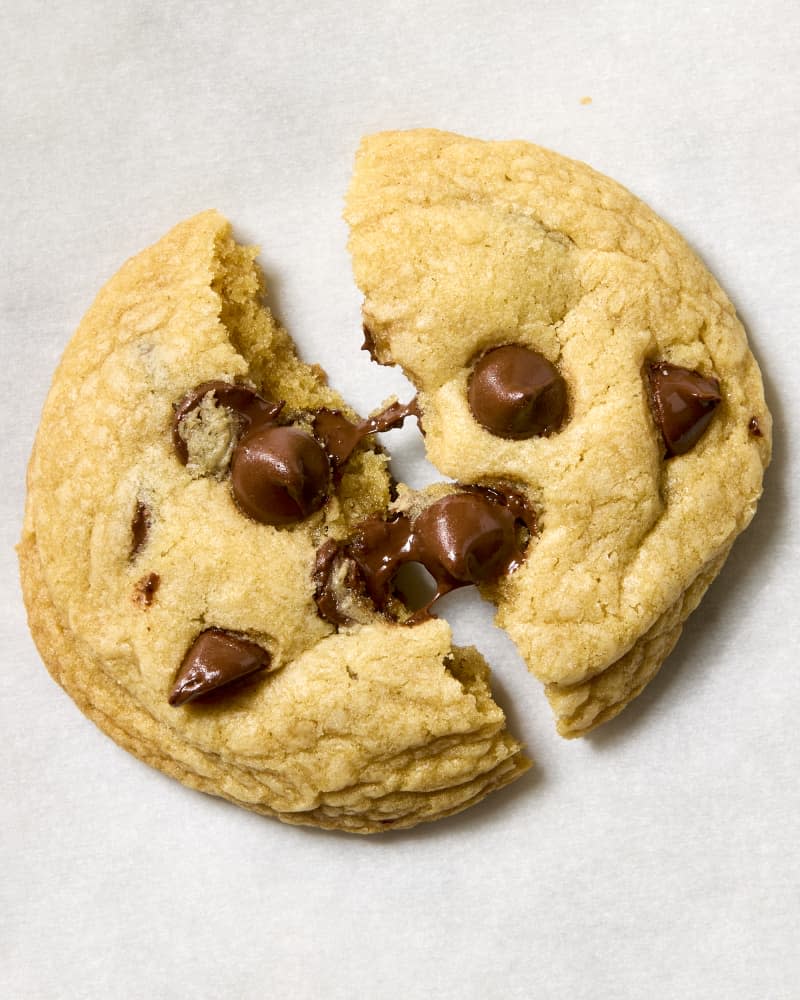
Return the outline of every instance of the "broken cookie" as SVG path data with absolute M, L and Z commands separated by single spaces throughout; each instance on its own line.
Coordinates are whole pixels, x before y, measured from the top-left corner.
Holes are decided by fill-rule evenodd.
M 102 290 L 65 352 L 44 409 L 29 469 L 26 520 L 19 550 L 23 587 L 33 636 L 50 671 L 83 711 L 123 747 L 186 784 L 282 820 L 362 833 L 410 826 L 458 811 L 519 776 L 529 765 L 488 688 L 488 669 L 475 649 L 453 649 L 447 623 L 431 618 L 409 629 L 375 611 L 342 630 L 318 613 L 312 576 L 319 547 L 346 541 L 360 523 L 388 515 L 390 484 L 386 458 L 370 435 L 398 424 L 410 411 L 396 403 L 361 422 L 314 368 L 300 362 L 286 333 L 262 304 L 262 281 L 253 249 L 236 245 L 222 216 L 208 211 L 176 227 L 154 246 L 128 262 Z
M 497 617 L 545 688 L 562 736 L 581 736 L 616 715 L 653 677 L 755 510 L 772 440 L 759 372 L 731 304 L 679 235 L 630 193 L 589 168 L 524 142 L 486 143 L 432 130 L 375 135 L 362 142 L 346 207 L 355 275 L 364 296 L 364 345 L 379 364 L 400 364 L 418 388 L 415 400 L 390 402 L 361 420 L 331 388 L 318 368 L 304 364 L 266 306 L 254 249 L 235 244 L 227 221 L 212 211 L 186 221 L 125 265 L 101 292 L 67 348 L 44 409 L 31 460 L 20 565 L 31 630 L 49 670 L 85 713 L 123 747 L 186 784 L 285 821 L 365 833 L 409 826 L 459 811 L 521 775 L 529 765 L 490 693 L 488 668 L 476 650 L 453 648 L 448 625 L 434 616 L 438 598 L 459 587 L 475 586 L 497 606 Z M 416 492 L 394 482 L 374 437 L 410 417 L 419 419 L 429 458 L 450 480 Z M 404 596 L 403 572 L 415 563 L 426 569 L 435 590 L 417 603 Z
M 497 605 L 497 623 L 511 634 L 530 670 L 543 681 L 562 736 L 581 736 L 618 713 L 650 681 L 677 640 L 683 623 L 720 569 L 733 542 L 753 516 L 770 454 L 771 425 L 759 371 L 733 308 L 718 284 L 676 232 L 630 192 L 586 166 L 525 142 L 485 142 L 431 130 L 374 134 L 360 145 L 346 207 L 355 277 L 363 295 L 364 339 L 376 361 L 400 365 L 416 386 L 428 458 L 444 474 L 463 484 L 508 483 L 536 509 L 539 531 L 517 572 L 481 583 L 482 593 Z

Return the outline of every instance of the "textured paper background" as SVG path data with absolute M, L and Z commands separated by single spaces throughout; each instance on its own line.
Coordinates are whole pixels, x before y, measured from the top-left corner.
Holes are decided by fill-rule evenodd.
M 283 998 L 673 998 L 786 1000 L 800 996 L 798 817 L 798 426 L 799 8 L 790 3 L 578 2 L 200 3 L 3 2 L 1 12 L 2 383 L 2 693 L 0 993 L 9 997 Z M 478 644 L 495 666 L 497 694 L 539 764 L 535 773 L 458 819 L 371 841 L 284 827 L 187 790 L 126 755 L 90 725 L 46 675 L 27 633 L 12 549 L 19 533 L 25 464 L 49 380 L 64 345 L 100 286 L 124 260 L 199 208 L 216 205 L 233 219 L 241 238 L 261 242 L 274 305 L 302 348 L 363 411 L 406 385 L 398 374 L 374 367 L 359 350 L 359 297 L 351 280 L 340 208 L 358 138 L 371 130 L 432 125 L 484 137 L 524 137 L 589 162 L 627 185 L 678 227 L 720 278 L 748 326 L 776 419 L 776 450 L 761 509 L 656 682 L 619 720 L 585 742 L 564 743 L 554 733 L 544 698 L 486 608 L 464 592 L 449 603 L 457 638 Z M 421 484 L 428 474 L 414 428 L 393 445 L 399 474 Z

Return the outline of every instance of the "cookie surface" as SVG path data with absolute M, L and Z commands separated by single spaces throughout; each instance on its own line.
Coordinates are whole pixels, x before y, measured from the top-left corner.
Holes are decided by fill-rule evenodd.
M 525 142 L 485 142 L 434 131 L 422 130 L 370 136 L 361 144 L 346 207 L 354 274 L 363 293 L 365 330 L 376 361 L 401 365 L 418 388 L 428 456 L 442 473 L 463 483 L 509 484 L 524 494 L 536 510 L 540 529 L 519 569 L 483 593 L 497 605 L 497 623 L 510 633 L 531 671 L 543 681 L 562 736 L 580 736 L 618 713 L 652 678 L 680 635 L 682 624 L 720 569 L 732 543 L 753 517 L 770 451 L 771 425 L 759 372 L 733 308 L 718 284 L 675 231 L 628 191 L 586 166 Z M 491 350 L 520 345 L 554 367 L 566 385 L 565 411 L 559 422 L 522 439 L 511 436 L 514 414 L 487 412 L 470 400 L 477 368 Z M 713 418 L 689 436 L 686 453 L 671 452 L 647 376 L 658 365 L 721 388 Z
M 488 670 L 476 651 L 452 649 L 448 625 L 432 620 L 411 629 L 380 618 L 337 630 L 317 614 L 312 581 L 316 550 L 327 540 L 346 537 L 355 523 L 386 510 L 390 485 L 385 456 L 366 440 L 299 517 L 282 524 L 262 523 L 247 515 L 232 489 L 230 467 L 246 483 L 249 468 L 236 472 L 241 427 L 221 401 L 226 383 L 282 405 L 278 420 L 309 443 L 312 417 L 322 407 L 349 412 L 318 370 L 299 361 L 289 339 L 260 301 L 263 287 L 252 249 L 235 245 L 226 220 L 208 211 L 178 226 L 155 245 L 127 263 L 100 293 L 64 354 L 45 406 L 29 469 L 26 517 L 19 555 L 31 630 L 48 669 L 87 715 L 123 747 L 186 784 L 283 820 L 361 832 L 403 827 L 457 811 L 517 777 L 529 766 L 488 689 Z M 219 656 L 219 635 L 234 648 L 233 659 L 255 649 L 251 674 L 213 691 L 196 644 L 205 635 L 207 656 Z M 207 383 L 218 384 L 216 392 L 201 392 L 175 438 L 176 406 Z M 198 678 L 207 694 L 181 703 Z

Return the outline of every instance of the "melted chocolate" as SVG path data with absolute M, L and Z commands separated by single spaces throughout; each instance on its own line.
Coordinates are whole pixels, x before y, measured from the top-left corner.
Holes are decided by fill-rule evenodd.
M 316 602 L 321 616 L 334 624 L 347 624 L 349 620 L 338 604 L 332 580 L 343 559 L 349 560 L 358 570 L 356 579 L 346 576 L 345 584 L 350 590 L 363 589 L 379 611 L 385 612 L 394 593 L 393 583 L 400 566 L 410 562 L 419 562 L 433 578 L 436 588 L 431 600 L 407 620 L 407 624 L 415 624 L 431 617 L 430 609 L 438 598 L 459 587 L 493 581 L 517 568 L 523 560 L 525 540 L 519 538 L 518 524 L 522 522 L 530 534 L 537 532 L 535 514 L 525 498 L 515 491 L 475 486 L 444 496 L 421 512 L 413 522 L 404 513 L 389 521 L 371 517 L 358 525 L 349 542 L 344 545 L 328 541 L 318 552 L 314 573 Z
M 421 417 L 416 397 L 406 404 L 396 403 L 391 404 L 374 416 L 355 424 L 343 415 L 341 411 L 322 409 L 316 413 L 313 424 L 314 433 L 323 443 L 334 468 L 338 468 L 346 462 L 363 438 L 372 433 L 385 432 L 401 426 L 406 418 L 410 416 Z
M 200 405 L 206 394 L 213 393 L 219 405 L 234 411 L 241 423 L 243 429 L 252 430 L 264 424 L 274 423 L 284 404 L 269 402 L 248 387 L 237 383 L 230 383 L 219 380 L 212 380 L 199 385 L 186 394 L 175 408 L 172 426 L 172 438 L 174 447 L 180 461 L 185 465 L 188 460 L 188 451 L 186 443 L 180 433 L 180 425 L 184 418 Z
M 265 421 L 249 431 L 238 441 L 231 463 L 231 483 L 236 500 L 243 511 L 259 523 L 274 525 L 286 525 L 298 522 L 321 508 L 327 498 L 330 482 L 330 469 L 327 457 L 322 447 L 309 433 L 293 426 L 277 426 Z
M 341 411 L 322 409 L 316 413 L 313 422 L 314 435 L 322 442 L 333 467 L 336 468 L 344 464 L 363 436 L 360 432 L 358 426 L 354 424 L 343 415 Z
M 535 436 L 547 436 L 559 429 L 567 415 L 567 394 L 566 383 L 556 368 L 541 354 L 521 345 L 507 345 L 488 351 L 475 363 L 468 387 L 468 404 L 475 419 L 485 428 L 497 436 L 509 439 L 525 439 Z
M 665 445 L 667 457 L 682 455 L 694 447 L 705 432 L 721 400 L 719 381 L 713 377 L 706 378 L 698 372 L 664 362 L 650 364 L 648 371 L 651 409 Z
M 312 581 L 314 585 L 314 599 L 318 607 L 320 616 L 325 620 L 338 626 L 350 624 L 351 620 L 341 609 L 334 590 L 333 581 L 336 565 L 340 560 L 340 550 L 339 543 L 333 539 L 328 539 L 316 552 L 314 567 L 312 571 Z
M 494 502 L 508 507 L 517 522 L 521 522 L 532 536 L 538 534 L 538 521 L 534 508 L 528 499 L 520 492 L 509 486 L 498 484 L 491 486 L 471 484 L 461 486 L 462 490 L 481 493 Z
M 132 541 L 129 553 L 129 559 L 133 561 L 146 543 L 149 532 L 151 521 L 151 514 L 149 509 L 141 500 L 137 500 L 136 508 L 134 514 L 131 525 Z
M 170 705 L 179 706 L 269 666 L 271 659 L 270 653 L 254 642 L 217 628 L 211 628 L 201 633 L 186 653 L 169 696 Z
M 413 616 L 415 621 L 428 617 L 431 605 L 441 596 L 459 587 L 486 582 L 512 571 L 521 563 L 522 555 L 516 541 L 515 518 L 508 508 L 492 501 L 480 493 L 459 493 L 446 496 L 425 509 L 415 522 L 412 553 L 436 581 L 436 590 L 429 604 Z
M 393 520 L 385 521 L 377 517 L 368 519 L 357 526 L 346 551 L 355 562 L 361 572 L 367 593 L 379 610 L 384 610 L 392 594 L 391 585 L 393 576 L 404 562 L 417 561 L 414 552 L 414 538 L 411 522 L 406 515 L 402 514 Z

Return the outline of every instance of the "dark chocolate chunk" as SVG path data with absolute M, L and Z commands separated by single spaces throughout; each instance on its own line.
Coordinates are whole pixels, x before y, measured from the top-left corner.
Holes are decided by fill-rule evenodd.
M 749 420 L 748 428 L 750 435 L 754 437 L 763 437 L 763 433 L 761 429 L 758 417 L 754 416 Z
M 330 481 L 330 469 L 327 457 L 321 445 L 308 433 L 296 427 L 264 424 L 246 433 L 238 442 L 231 463 L 231 472 L 233 492 L 242 510 L 258 522 L 273 525 L 285 525 L 298 522 L 321 508 L 327 497 Z
M 566 383 L 556 368 L 542 354 L 520 345 L 507 345 L 488 351 L 475 364 L 468 384 L 468 403 L 473 416 L 485 428 L 495 435 L 509 439 L 525 439 L 535 436 L 546 436 L 561 428 L 567 413 L 567 394 Z
M 128 559 L 134 560 L 145 544 L 148 536 L 151 522 L 151 514 L 149 508 L 141 500 L 137 500 L 137 502 L 131 526 L 132 541 Z
M 694 447 L 706 430 L 721 400 L 719 381 L 713 377 L 705 377 L 698 372 L 665 362 L 649 364 L 648 372 L 649 396 L 654 419 L 661 433 L 666 449 L 666 457 L 684 454 Z
M 169 697 L 170 705 L 179 706 L 269 666 L 271 659 L 270 653 L 258 644 L 217 628 L 210 628 L 199 635 L 185 655 Z
M 188 458 L 187 444 L 180 433 L 180 426 L 185 417 L 200 405 L 206 395 L 213 392 L 218 404 L 235 412 L 241 421 L 242 429 L 252 430 L 261 425 L 273 423 L 284 404 L 269 402 L 248 387 L 237 383 L 230 383 L 219 380 L 212 380 L 199 385 L 186 394 L 175 407 L 172 426 L 172 437 L 175 450 L 181 462 L 186 465 Z
M 343 415 L 341 411 L 322 409 L 316 413 L 313 424 L 314 433 L 323 443 L 334 468 L 339 467 L 345 463 L 362 439 L 372 433 L 385 432 L 401 426 L 407 417 L 412 416 L 419 418 L 420 414 L 416 397 L 406 404 L 393 403 L 374 416 L 355 424 Z
M 142 577 L 136 584 L 134 588 L 134 602 L 144 608 L 149 607 L 152 603 L 156 592 L 160 583 L 160 577 L 155 573 L 151 572 Z

